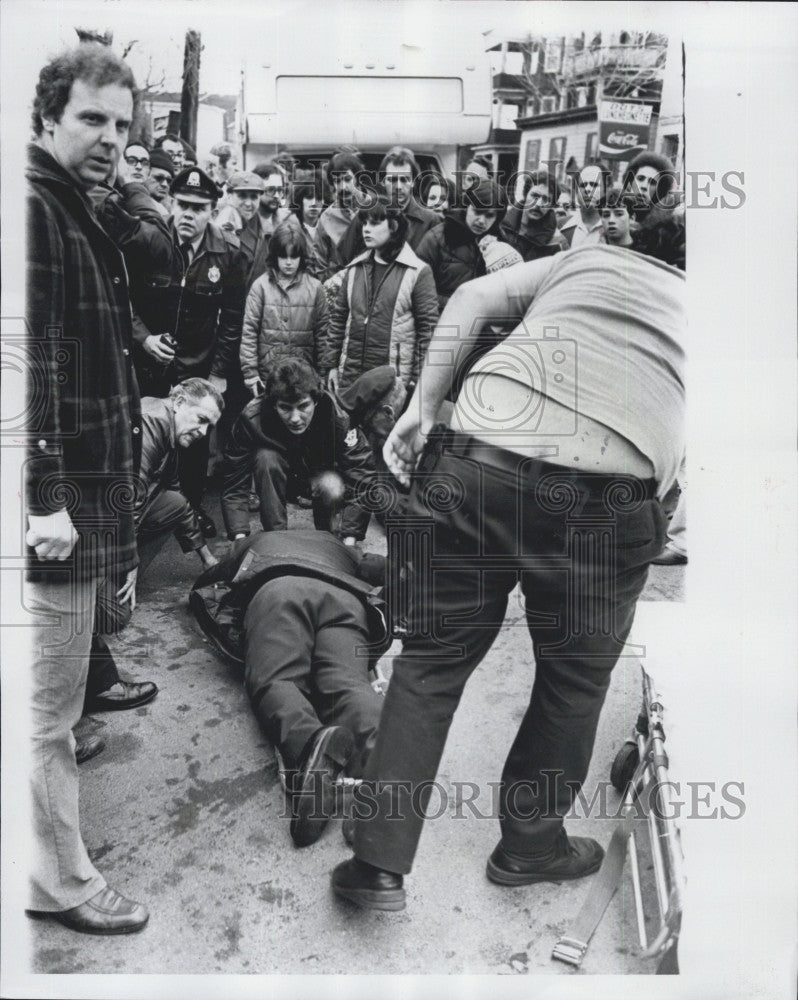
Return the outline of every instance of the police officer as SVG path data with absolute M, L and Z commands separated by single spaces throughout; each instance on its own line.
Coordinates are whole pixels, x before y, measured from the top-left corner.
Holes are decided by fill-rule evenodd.
M 134 335 L 139 346 L 139 373 L 144 395 L 165 396 L 171 387 L 190 377 L 207 378 L 222 394 L 236 373 L 245 295 L 246 261 L 239 248 L 238 238 L 210 220 L 220 192 L 214 181 L 199 167 L 188 167 L 176 175 L 169 189 L 173 200 L 172 222 L 173 251 L 169 273 L 154 273 L 137 299 Z M 180 488 L 197 513 L 205 537 L 212 537 L 217 533 L 212 520 L 201 507 L 208 462 L 208 441 L 206 437 L 180 452 Z

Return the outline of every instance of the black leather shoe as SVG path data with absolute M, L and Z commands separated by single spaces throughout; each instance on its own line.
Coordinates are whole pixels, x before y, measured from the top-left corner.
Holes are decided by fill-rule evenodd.
M 76 745 L 75 754 L 77 764 L 81 764 L 91 759 L 103 751 L 106 745 L 104 740 L 96 734 L 80 733 L 75 733 Z
M 97 712 L 132 709 L 150 702 L 157 695 L 158 687 L 154 682 L 133 683 L 120 680 L 108 690 L 87 698 L 84 707 L 84 712 Z
M 76 907 L 62 911 L 47 914 L 70 929 L 83 933 L 99 935 L 109 935 L 133 933 L 143 929 L 149 918 L 149 911 L 141 904 L 128 899 L 110 887 L 106 887 L 86 902 Z
M 195 507 L 194 509 L 200 529 L 203 535 L 206 539 L 216 537 L 217 533 L 216 525 L 210 515 L 201 507 Z
M 377 910 L 392 911 L 404 910 L 406 901 L 402 875 L 380 869 L 353 857 L 335 867 L 332 874 L 332 887 L 336 895 L 364 908 Z
M 592 838 L 568 837 L 563 828 L 550 851 L 535 855 L 521 856 L 506 851 L 500 843 L 494 850 L 487 863 L 487 877 L 496 884 L 507 886 L 519 886 L 542 882 L 557 882 L 575 879 L 591 874 L 600 868 L 604 855 L 603 848 Z
M 324 727 L 313 737 L 307 758 L 292 784 L 292 806 L 293 816 L 290 826 L 290 832 L 296 846 L 304 847 L 316 842 L 323 832 L 335 809 L 335 781 L 350 759 L 354 749 L 354 740 L 351 732 L 345 727 Z
M 670 546 L 666 546 L 659 555 L 652 560 L 652 564 L 668 566 L 684 565 L 688 563 L 688 559 L 687 555 L 678 551 Z

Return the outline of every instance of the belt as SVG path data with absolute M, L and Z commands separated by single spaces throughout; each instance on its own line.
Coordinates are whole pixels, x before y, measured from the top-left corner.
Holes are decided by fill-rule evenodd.
M 444 425 L 436 425 L 429 434 L 428 442 L 433 449 L 437 445 L 441 453 L 446 453 L 470 460 L 482 466 L 515 476 L 521 472 L 525 479 L 537 480 L 547 476 L 557 476 L 560 480 L 565 479 L 591 492 L 602 492 L 610 485 L 634 480 L 642 490 L 646 499 L 653 499 L 657 494 L 658 484 L 655 478 L 643 479 L 620 472 L 613 474 L 588 472 L 574 468 L 523 456 L 503 448 L 485 443 L 479 439 L 454 431 Z

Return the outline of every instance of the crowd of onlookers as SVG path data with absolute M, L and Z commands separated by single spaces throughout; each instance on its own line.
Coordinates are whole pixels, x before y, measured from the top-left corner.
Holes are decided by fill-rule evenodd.
M 156 697 L 156 683 L 122 680 L 106 639 L 123 628 L 135 607 L 137 582 L 170 534 L 211 573 L 228 574 L 233 585 L 266 559 L 297 568 L 278 544 L 292 500 L 312 508 L 314 525 L 296 583 L 280 594 L 284 624 L 245 654 L 248 690 L 263 727 L 304 783 L 319 764 L 334 776 L 355 756 L 370 759 L 380 706 L 351 642 L 371 639 L 373 587 L 363 583 L 361 546 L 373 509 L 370 491 L 387 466 L 407 489 L 411 468 L 430 429 L 416 433 L 408 401 L 417 385 L 439 421 L 456 409 L 460 381 L 507 330 L 533 310 L 544 273 L 561 272 L 571 291 L 555 308 L 613 351 L 623 339 L 644 376 L 665 381 L 674 429 L 682 396 L 678 267 L 684 270 L 684 225 L 669 161 L 648 151 L 633 159 L 616 186 L 606 165 L 590 162 L 562 185 L 552 172 L 529 172 L 509 193 L 485 160 L 474 156 L 454 178 L 421 170 L 411 149 L 392 146 L 372 174 L 356 147 L 340 146 L 323 165 L 307 166 L 284 153 L 239 171 L 229 148 L 219 148 L 208 171 L 183 139 L 167 133 L 152 147 L 129 139 L 136 85 L 129 67 L 105 46 L 86 44 L 52 59 L 40 72 L 32 113 L 33 139 L 28 149 L 27 322 L 31 341 L 24 501 L 27 520 L 26 607 L 36 618 L 31 634 L 33 842 L 31 907 L 88 933 L 126 933 L 145 926 L 147 910 L 108 887 L 87 854 L 79 829 L 76 763 L 101 750 L 100 741 L 71 736 L 83 712 L 134 708 Z M 637 468 L 647 502 L 672 484 L 681 445 L 658 438 L 659 469 L 633 449 L 625 416 L 610 449 L 590 456 L 611 474 Z M 333 688 L 318 695 L 302 740 L 289 738 L 295 696 L 307 690 L 314 662 L 295 655 L 344 620 L 346 635 L 325 658 Z M 658 325 L 637 316 L 639 342 L 629 340 L 629 321 L 618 322 L 631 274 L 663 299 L 658 320 L 673 363 L 653 364 L 648 342 Z M 246 564 L 222 564 L 206 542 L 219 531 L 204 501 L 214 428 L 226 535 Z M 463 336 L 464 351 L 424 382 L 420 375 L 442 309 Z M 582 262 L 603 275 L 599 289 L 612 305 L 606 312 L 581 299 Z M 604 404 L 615 401 L 604 351 L 584 375 Z M 296 844 L 311 843 L 324 826 L 300 807 L 291 826 Z M 279 605 L 273 593 L 246 627 L 250 640 Z M 520 457 L 477 439 L 477 454 L 515 464 Z M 289 668 L 295 673 L 269 708 L 270 677 Z M 674 267 L 642 263 L 639 254 L 611 253 L 590 244 L 629 248 Z M 637 569 L 638 584 L 663 541 L 657 535 Z M 348 727 L 320 723 L 353 705 Z M 596 424 L 609 434 L 618 419 L 614 410 Z M 321 579 L 311 611 L 307 578 Z M 662 561 L 687 561 L 677 545 Z M 474 288 L 478 283 L 488 297 L 486 313 Z M 255 512 L 263 529 L 248 540 Z M 601 862 L 594 848 L 583 874 Z M 399 908 L 394 884 L 385 908 Z M 652 421 L 647 399 L 639 425 Z M 535 384 L 511 391 L 542 392 Z

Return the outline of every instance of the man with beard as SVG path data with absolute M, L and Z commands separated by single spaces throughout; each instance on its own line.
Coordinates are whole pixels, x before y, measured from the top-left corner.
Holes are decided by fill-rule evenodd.
M 559 193 L 559 186 L 555 178 L 544 172 L 534 172 L 527 178 L 528 186 L 521 206 L 513 205 L 508 210 L 501 226 L 501 239 L 515 248 L 522 256 L 525 262 L 552 255 L 568 247 L 558 230 L 554 209 Z

